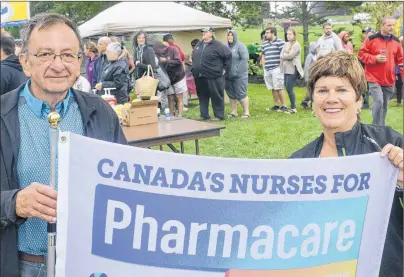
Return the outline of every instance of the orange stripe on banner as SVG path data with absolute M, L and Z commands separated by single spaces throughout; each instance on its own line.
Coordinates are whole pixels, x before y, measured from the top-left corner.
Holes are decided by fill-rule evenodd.
M 356 277 L 356 272 L 357 260 L 343 262 L 309 268 L 299 269 L 277 270 L 230 270 L 226 272 L 225 277 L 298 277 Z

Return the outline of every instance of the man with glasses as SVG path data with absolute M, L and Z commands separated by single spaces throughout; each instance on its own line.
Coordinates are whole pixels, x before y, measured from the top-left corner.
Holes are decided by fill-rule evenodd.
M 22 31 L 23 46 L 20 61 L 24 71 L 30 80 L 13 91 L 1 96 L 0 179 L 0 235 L 0 276 L 15 277 L 46 277 L 45 255 L 47 254 L 47 223 L 56 221 L 57 192 L 48 185 L 50 181 L 50 129 L 47 117 L 51 111 L 59 112 L 61 119 L 59 126 L 61 131 L 67 131 L 106 141 L 125 144 L 126 140 L 120 127 L 118 118 L 109 104 L 96 95 L 75 91 L 72 87 L 80 74 L 80 67 L 83 55 L 80 51 L 82 45 L 77 28 L 68 18 L 57 14 L 39 14 L 31 19 Z

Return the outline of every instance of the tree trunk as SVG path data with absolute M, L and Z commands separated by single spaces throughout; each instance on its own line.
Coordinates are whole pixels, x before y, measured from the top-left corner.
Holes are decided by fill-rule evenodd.
M 309 16 L 308 6 L 306 1 L 303 1 L 302 4 L 302 16 L 303 34 L 304 52 L 304 61 L 305 61 L 307 56 L 309 53 Z
M 271 9 L 270 2 L 262 1 L 261 4 L 261 18 L 262 28 L 263 30 L 266 26 L 265 21 L 266 19 L 270 19 L 271 11 Z

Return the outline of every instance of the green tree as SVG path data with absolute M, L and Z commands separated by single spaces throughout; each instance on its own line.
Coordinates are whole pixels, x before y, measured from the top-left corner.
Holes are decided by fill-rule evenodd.
M 402 2 L 398 1 L 396 2 L 390 1 L 388 2 L 379 2 L 375 3 L 371 2 L 367 2 L 360 6 L 352 9 L 354 13 L 369 13 L 372 19 L 372 21 L 376 26 L 377 29 L 379 29 L 383 17 L 386 16 L 392 16 L 393 12 L 401 5 L 402 5 Z
M 265 3 L 269 2 L 263 2 L 241 1 L 239 2 L 232 2 L 233 11 L 232 12 L 231 18 L 233 25 L 240 25 L 244 29 L 254 26 L 254 27 L 262 25 L 263 19 L 266 18 L 266 14 Z
M 326 9 L 328 10 L 343 9 L 349 12 L 350 14 L 352 11 L 352 9 L 359 7 L 361 4 L 362 6 L 363 1 L 326 1 Z
M 299 2 L 291 2 L 291 5 L 283 8 L 281 12 L 276 14 L 272 13 L 273 16 L 278 19 L 283 18 L 292 18 L 300 23 L 303 27 L 304 56 L 304 61 L 309 53 L 309 26 L 321 25 L 327 21 L 326 16 L 313 13 L 313 9 L 315 9 L 321 2 L 297 1 Z
M 177 3 L 183 4 L 192 8 L 203 11 L 207 13 L 215 15 L 220 17 L 231 18 L 232 10 L 230 5 L 227 5 L 227 2 L 215 1 L 201 1 L 197 2 L 189 1 L 185 1 L 181 2 L 177 2 Z
M 198 2 L 190 1 L 182 1 L 176 3 L 179 3 L 205 12 L 217 16 L 226 18 L 231 19 L 233 25 L 239 25 L 245 29 L 251 26 L 255 26 L 261 24 L 262 20 L 262 2 L 258 1 L 245 1 L 241 2 L 235 1 L 230 2 L 218 1 L 208 1 L 210 2 L 202 1 Z
M 80 2 L 68 1 L 62 2 L 56 1 L 54 2 L 31 2 L 30 9 L 31 15 L 33 16 L 39 13 L 45 12 L 49 13 L 53 12 L 62 14 L 70 18 L 74 22 L 79 25 L 94 17 L 99 13 L 108 8 L 120 2 L 111 2 L 107 1 L 103 2 L 92 2 L 88 1 Z
M 54 5 L 54 2 L 49 1 L 37 1 L 33 2 L 30 2 L 30 12 L 31 16 L 35 16 L 37 14 L 41 13 L 48 12 L 53 9 Z
M 13 38 L 18 39 L 20 38 L 19 27 L 7 27 L 9 28 L 4 28 L 6 32 L 8 32 Z

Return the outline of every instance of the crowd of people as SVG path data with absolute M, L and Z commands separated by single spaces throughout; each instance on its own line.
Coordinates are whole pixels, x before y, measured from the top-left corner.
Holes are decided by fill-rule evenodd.
M 57 190 L 50 188 L 50 152 L 51 148 L 48 115 L 55 110 L 61 115 L 60 129 L 111 143 L 127 144 L 117 115 L 108 103 L 95 94 L 79 91 L 75 87 L 80 75 L 80 67 L 83 60 L 83 50 L 88 57 L 87 80 L 97 93 L 107 86 L 116 87 L 115 95 L 121 101 L 127 101 L 130 71 L 140 79 L 150 64 L 156 71 L 160 67 L 166 71 L 170 82 L 166 87 L 170 101 L 180 102 L 181 92 L 185 90 L 184 81 L 187 77 L 182 66 L 182 55 L 169 36 L 166 43 L 150 42 L 146 33 L 140 32 L 135 35 L 133 61 L 121 41 L 115 38 L 101 37 L 97 45 L 88 44 L 84 47 L 76 25 L 67 17 L 57 14 L 39 14 L 30 19 L 21 32 L 22 45 L 19 57 L 20 66 L 10 65 L 15 60 L 13 40 L 7 35 L 1 36 L 1 46 L 2 70 L 16 69 L 14 73 L 7 75 L 5 90 L 13 90 L 1 94 L 0 185 L 1 206 L 0 213 L 0 276 L 15 277 L 46 277 L 47 233 L 47 222 L 55 222 L 57 218 Z M 402 75 L 402 51 L 396 38 L 390 32 L 393 19 L 386 17 L 382 22 L 381 31 L 368 37 L 358 54 L 365 68 L 359 64 L 357 57 L 347 51 L 327 49 L 336 41 L 325 25 L 325 36 L 309 57 L 313 61 L 306 74 L 299 65 L 296 73 L 291 70 L 300 48 L 295 39 L 296 35 L 293 29 L 287 31 L 288 44 L 276 37 L 276 29 L 269 27 L 265 32 L 262 61 L 265 68 L 265 81 L 281 111 L 287 112 L 283 91 L 284 79 L 291 83 L 287 87 L 292 88 L 296 76 L 292 74 L 304 74 L 308 84 L 308 97 L 312 103 L 313 110 L 323 129 L 320 137 L 292 155 L 291 158 L 319 158 L 358 155 L 379 152 L 399 169 L 397 186 L 389 220 L 380 269 L 379 277 L 394 277 L 403 275 L 403 208 L 401 202 L 403 195 L 403 136 L 387 126 L 361 124 L 360 119 L 363 98 L 368 86 L 373 98 L 378 94 L 392 94 L 389 88 L 394 80 L 390 73 L 395 71 L 392 65 L 397 65 Z M 244 118 L 248 118 L 247 76 L 245 63 L 248 59 L 248 50 L 238 39 L 235 31 L 228 31 L 228 46 L 215 40 L 213 28 L 202 29 L 202 40 L 191 43 L 194 48 L 191 57 L 184 57 L 184 62 L 194 78 L 199 99 L 202 119 L 209 119 L 208 106 L 211 98 L 215 119 L 224 119 L 223 90 L 227 90 L 232 101 L 232 116 L 237 116 L 233 106 L 239 101 L 244 109 Z M 381 110 L 374 110 L 374 119 L 383 121 L 385 117 L 385 102 L 379 102 Z M 380 52 L 380 47 L 386 48 L 386 52 Z M 319 58 L 319 52 L 327 54 Z M 377 72 L 384 73 L 381 79 Z M 383 101 L 389 98 L 378 96 Z
M 231 110 L 229 118 L 238 117 L 237 108 L 238 101 L 243 109 L 242 119 L 250 118 L 248 95 L 248 64 L 250 59 L 259 62 L 262 67 L 266 88 L 272 91 L 274 106 L 266 110 L 294 114 L 298 113 L 294 89 L 299 79 L 307 82 L 311 64 L 335 51 L 343 51 L 355 55 L 350 33 L 342 30 L 338 35 L 333 32 L 332 24 L 328 22 L 323 25 L 323 34 L 314 42 L 310 43 L 310 52 L 302 66 L 301 62 L 302 48 L 297 39 L 297 30 L 292 27 L 286 29 L 285 41 L 278 37 L 276 28 L 270 23 L 261 34 L 262 43 L 261 47 L 256 44 L 248 48 L 239 41 L 235 30 L 229 30 L 227 34 L 227 43 L 223 43 L 216 39 L 214 28 L 206 28 L 202 30 L 202 40 L 196 39 L 191 42 L 192 52 L 186 56 L 171 34 L 164 35 L 161 42 L 154 36 L 141 31 L 135 34 L 132 41 L 133 51 L 129 52 L 122 41 L 117 37 L 100 37 L 98 43 L 88 42 L 84 45 L 83 52 L 85 56 L 86 77 L 80 76 L 73 87 L 82 91 L 103 95 L 106 88 L 113 89 L 111 93 L 120 105 L 130 101 L 129 96 L 137 80 L 152 70 L 159 83 L 155 94 L 159 96 L 162 110 L 169 109 L 172 116 L 183 116 L 183 112 L 187 111 L 190 94 L 197 94 L 199 100 L 200 120 L 224 120 L 224 92 L 229 97 Z M 369 26 L 363 29 L 363 43 L 358 52 L 359 61 L 365 69 L 365 75 L 368 82 L 368 89 L 364 96 L 363 109 L 369 109 L 369 95 L 373 100 L 372 112 L 374 124 L 384 125 L 389 103 L 395 87 L 398 107 L 402 107 L 403 82 L 402 77 L 402 39 L 393 36 L 395 17 L 384 17 L 379 31 L 375 32 Z M 1 93 L 10 91 L 26 80 L 16 54 L 16 49 L 11 36 L 2 35 L 1 65 L 3 70 Z M 311 109 L 309 96 L 299 104 L 305 109 Z M 213 119 L 209 114 L 209 101 L 213 109 Z M 286 103 L 284 89 L 286 89 L 290 105 Z M 257 54 L 258 48 L 261 53 Z
M 262 34 L 262 47 L 261 64 L 264 68 L 264 78 L 267 89 L 272 91 L 274 106 L 266 110 L 293 114 L 297 113 L 294 88 L 298 79 L 304 79 L 307 83 L 311 64 L 335 51 L 344 51 L 350 54 L 355 55 L 349 31 L 341 31 L 338 35 L 333 32 L 332 24 L 328 22 L 323 25 L 323 35 L 316 41 L 310 43 L 309 54 L 306 58 L 303 69 L 301 63 L 301 47 L 296 38 L 296 29 L 290 27 L 286 33 L 287 42 L 277 37 L 277 30 L 270 24 Z M 395 23 L 395 17 L 384 17 L 379 31 L 375 32 L 369 27 L 363 28 L 363 43 L 358 52 L 359 61 L 365 69 L 365 76 L 368 82 L 368 88 L 364 96 L 363 108 L 369 109 L 369 94 L 373 99 L 372 113 L 374 124 L 384 125 L 389 101 L 392 97 L 395 85 L 398 107 L 402 107 L 403 50 L 402 43 L 402 33 L 399 38 L 393 35 Z M 308 95 L 300 104 L 305 109 L 310 109 L 310 97 Z M 283 88 L 286 88 L 290 102 L 290 109 L 287 108 Z
M 227 45 L 215 39 L 215 31 L 212 27 L 201 30 L 202 40 L 196 39 L 191 41 L 192 53 L 186 56 L 171 34 L 164 35 L 161 41 L 141 30 L 133 36 L 133 55 L 128 52 L 122 42 L 115 37 L 102 37 L 98 39 L 98 43 L 90 42 L 84 44 L 84 53 L 86 57 L 86 75 L 87 81 L 80 79 L 74 84 L 77 89 L 89 92 L 93 91 L 100 95 L 104 94 L 103 88 L 113 88 L 112 93 L 117 100 L 117 104 L 123 104 L 129 101 L 129 95 L 138 79 L 148 73 L 148 68 L 152 69 L 154 76 L 160 81 L 155 94 L 160 97 L 160 103 L 162 110 L 169 108 L 171 115 L 182 116 L 184 110 L 187 111 L 190 94 L 198 94 L 201 120 L 209 120 L 209 102 L 211 101 L 214 114 L 213 120 L 224 120 L 224 92 L 226 91 L 230 99 L 232 111 L 229 117 L 237 116 L 237 102 L 241 103 L 244 112 L 241 118 L 249 118 L 249 113 L 247 92 L 248 80 L 248 51 L 245 45 L 237 40 L 237 34 L 233 29 L 228 32 L 228 41 Z

